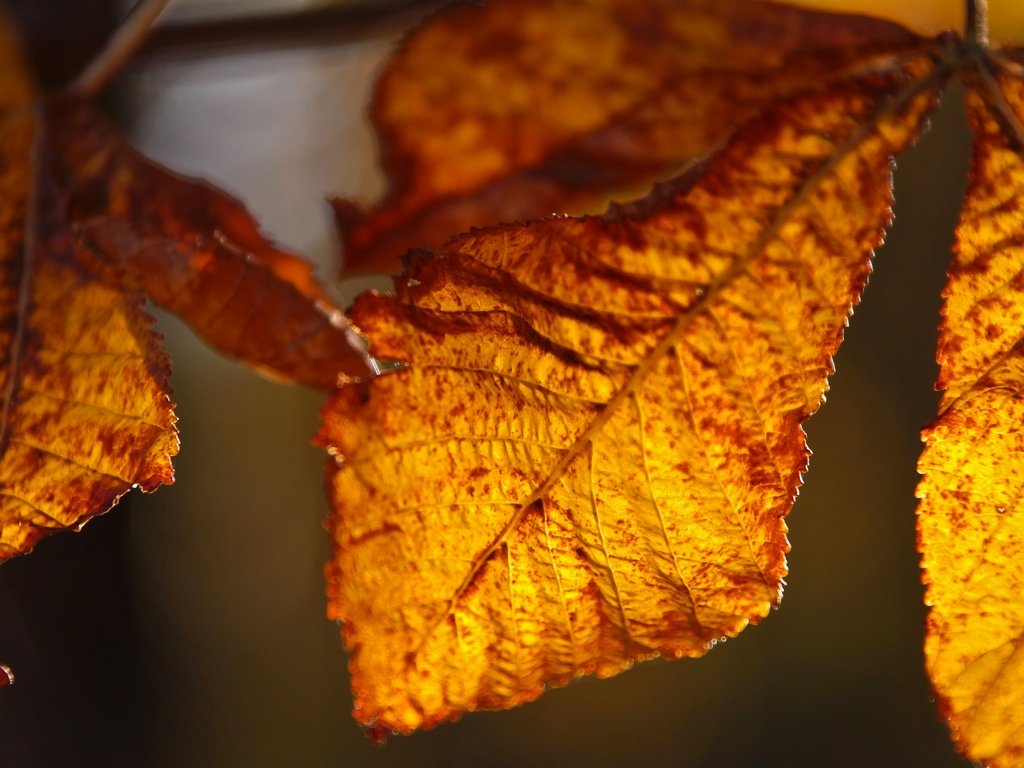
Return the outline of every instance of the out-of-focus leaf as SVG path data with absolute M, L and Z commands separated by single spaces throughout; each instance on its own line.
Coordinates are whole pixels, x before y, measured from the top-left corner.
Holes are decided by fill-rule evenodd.
M 437 15 L 414 32 L 390 61 L 379 82 L 372 110 L 390 186 L 382 201 L 367 212 L 349 201 L 333 201 L 344 242 L 344 272 L 396 272 L 401 254 L 410 247 L 436 246 L 449 236 L 473 226 L 542 217 L 550 214 L 602 211 L 610 195 L 639 190 L 720 144 L 738 124 L 778 97 L 873 65 L 872 54 L 912 48 L 921 41 L 902 28 L 880 20 L 822 13 L 749 0 L 654 0 L 640 4 L 627 0 L 498 0 Z
M 1024 522 L 1022 462 L 1024 458 L 1024 228 L 1024 81 L 994 63 L 983 63 L 968 92 L 969 115 L 975 136 L 971 178 L 957 233 L 957 252 L 944 293 L 945 301 L 938 352 L 941 371 L 937 386 L 944 391 L 938 418 L 923 434 L 926 445 L 919 467 L 924 477 L 919 485 L 918 531 L 929 606 L 925 649 L 928 669 L 954 737 L 965 755 L 984 764 L 1009 768 L 1024 763 Z
M 635 205 L 614 208 L 602 218 L 560 219 L 482 229 L 412 258 L 394 297 L 370 295 L 358 300 L 352 314 L 380 357 L 406 360 L 408 368 L 363 385 L 344 386 L 327 408 L 321 439 L 338 461 L 331 473 L 333 560 L 328 567 L 329 616 L 341 620 L 351 659 L 356 718 L 376 733 L 429 727 L 470 710 L 512 707 L 583 674 L 611 675 L 652 656 L 695 656 L 764 616 L 780 597 L 787 547 L 785 522 L 808 458 L 801 423 L 819 407 L 846 320 L 867 278 L 870 256 L 890 218 L 890 159 L 914 140 L 933 98 L 937 78 L 929 62 L 918 61 L 785 100 L 742 128 L 723 151 Z

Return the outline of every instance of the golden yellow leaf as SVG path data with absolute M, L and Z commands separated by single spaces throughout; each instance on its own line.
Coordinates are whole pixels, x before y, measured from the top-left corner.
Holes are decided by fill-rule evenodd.
M 352 672 L 356 717 L 375 734 L 429 727 L 471 710 L 513 707 L 586 673 L 609 676 L 651 656 L 696 656 L 765 616 L 780 598 L 787 546 L 785 522 L 808 458 L 801 423 L 819 407 L 847 318 L 868 276 L 870 256 L 890 218 L 890 163 L 916 136 L 942 77 L 927 59 L 918 59 L 784 100 L 741 129 L 724 150 L 635 205 L 615 207 L 602 218 L 559 219 L 490 228 L 458 237 L 432 254 L 413 255 L 394 297 L 366 296 L 352 312 L 378 356 L 406 361 L 408 368 L 363 385 L 345 386 L 327 408 L 321 439 L 338 461 L 329 483 L 336 512 L 328 524 L 336 555 L 327 568 L 330 617 L 341 620 Z
M 848 17 L 747 0 L 649 0 L 641 4 L 627 0 L 498 0 L 437 15 L 418 28 L 390 61 L 379 83 L 372 110 L 391 187 L 382 201 L 367 212 L 347 201 L 334 201 L 345 245 L 345 272 L 397 272 L 400 256 L 409 247 L 435 247 L 452 234 L 477 226 L 564 213 L 584 213 L 604 209 L 609 195 L 648 188 L 652 182 L 678 171 L 683 161 L 712 151 L 744 120 L 775 99 L 847 74 L 851 66 L 869 66 L 872 54 L 919 46 L 922 40 L 896 25 L 864 17 Z
M 79 527 L 89 516 L 102 513 L 133 485 L 148 490 L 173 480 L 170 458 L 179 448 L 168 387 L 169 363 L 151 328 L 153 320 L 143 311 L 144 297 L 110 269 L 87 270 L 90 255 L 77 245 L 60 213 L 59 192 L 44 172 L 39 117 L 33 103 L 34 94 L 7 26 L 0 24 L 0 50 L 5 58 L 3 86 L 0 90 L 0 223 L 0 394 L 0 560 L 28 550 L 49 530 Z
M 968 108 L 975 137 L 971 178 L 957 233 L 957 252 L 944 293 L 945 301 L 938 352 L 941 370 L 937 386 L 944 390 L 938 418 L 923 434 L 926 446 L 918 467 L 924 477 L 919 485 L 918 530 L 929 612 L 925 648 L 928 670 L 956 741 L 966 756 L 992 766 L 1019 766 L 1024 760 L 1024 530 L 1022 462 L 1024 458 L 1024 352 L 1024 156 L 1024 83 L 1019 54 L 1010 51 L 980 60 L 978 72 L 969 79 Z

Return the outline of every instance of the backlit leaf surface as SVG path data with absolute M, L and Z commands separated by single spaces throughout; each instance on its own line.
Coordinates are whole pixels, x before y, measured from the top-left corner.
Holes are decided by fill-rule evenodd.
M 612 675 L 650 656 L 695 656 L 764 616 L 780 599 L 787 547 L 785 522 L 808 458 L 801 423 L 819 407 L 848 315 L 867 278 L 870 258 L 890 217 L 890 158 L 913 141 L 934 96 L 930 62 L 917 61 L 902 68 L 838 83 L 779 104 L 742 129 L 724 150 L 635 205 L 615 208 L 602 218 L 559 219 L 490 228 L 456 238 L 434 253 L 414 254 L 393 298 L 368 294 L 352 310 L 378 356 L 408 361 L 408 368 L 363 385 L 345 386 L 326 409 L 322 440 L 339 464 L 331 473 L 333 562 L 328 566 L 329 615 L 344 622 L 358 719 L 376 733 L 432 726 L 469 710 L 512 707 L 583 674 Z
M 947 285 L 938 354 L 941 370 L 938 385 L 944 392 L 937 421 L 924 431 L 925 449 L 918 467 L 924 476 L 919 486 L 918 529 L 929 606 L 925 649 L 928 669 L 956 740 L 966 756 L 992 766 L 1020 766 L 1024 760 L 1024 510 L 1022 503 L 1024 451 L 1024 196 L 1024 80 L 992 62 L 971 80 L 968 103 L 975 140 L 970 184 L 957 233 L 957 251 Z
M 685 159 L 702 156 L 722 142 L 735 127 L 775 98 L 836 78 L 852 67 L 871 67 L 872 55 L 919 46 L 920 40 L 898 26 L 875 19 L 821 13 L 750 0 L 585 0 L 497 0 L 440 14 L 412 33 L 381 76 L 372 110 L 391 187 L 382 201 L 367 214 L 346 200 L 334 202 L 345 245 L 345 272 L 397 272 L 401 254 L 409 247 L 437 246 L 450 235 L 477 226 L 557 214 L 602 211 L 612 193 L 645 192 L 652 181 L 669 176 Z
M 115 271 L 90 264 L 90 255 L 78 246 L 62 216 L 60 195 L 46 169 L 40 118 L 34 107 L 32 87 L 18 60 L 14 40 L 0 39 L 5 61 L 0 122 L 0 398 L 0 560 L 25 551 L 50 530 L 77 527 L 89 516 L 105 511 L 134 484 L 148 491 L 173 480 L 170 460 L 178 445 L 167 380 L 170 365 L 143 309 L 144 297 Z M 11 34 L 0 25 L 0 37 Z

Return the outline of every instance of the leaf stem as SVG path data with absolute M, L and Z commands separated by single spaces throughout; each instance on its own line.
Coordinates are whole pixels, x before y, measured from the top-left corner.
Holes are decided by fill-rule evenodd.
M 1005 131 L 1009 140 L 1014 145 L 1017 152 L 1024 153 L 1024 126 L 1014 109 L 1007 100 L 993 70 L 993 66 L 1000 67 L 1000 63 L 987 56 L 977 60 L 977 71 L 983 86 L 982 92 Z
M 966 0 L 966 14 L 965 39 L 968 44 L 983 48 L 987 48 L 989 44 L 988 0 Z
M 105 46 L 78 77 L 64 89 L 66 94 L 84 98 L 93 98 L 104 88 L 143 44 L 156 20 L 167 5 L 168 0 L 138 0 L 122 24 L 118 27 Z

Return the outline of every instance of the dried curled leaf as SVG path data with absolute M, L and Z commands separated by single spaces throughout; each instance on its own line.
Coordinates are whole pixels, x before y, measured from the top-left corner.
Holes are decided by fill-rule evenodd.
M 0 270 L 0 561 L 28 550 L 49 531 L 80 527 L 89 517 L 105 512 L 132 486 L 148 491 L 174 480 L 170 460 L 179 447 L 168 382 L 170 364 L 143 306 L 151 298 L 179 314 L 216 348 L 277 376 L 331 389 L 340 374 L 354 378 L 372 375 L 368 356 L 303 260 L 277 248 L 260 235 L 256 223 L 238 202 L 207 185 L 178 177 L 137 154 L 88 104 L 70 99 L 38 98 L 24 67 L 12 27 L 0 17 Z
M 390 185 L 386 197 L 367 214 L 347 200 L 334 203 L 345 246 L 345 272 L 397 271 L 401 254 L 410 247 L 437 246 L 452 234 L 480 225 L 603 209 L 610 195 L 646 187 L 720 144 L 735 127 L 777 98 L 841 76 L 852 66 L 865 67 L 872 54 L 910 48 L 921 42 L 901 27 L 876 19 L 828 14 L 749 0 L 652 0 L 639 5 L 631 0 L 500 0 L 441 13 L 415 31 L 391 60 L 378 85 L 372 109 Z
M 69 213 L 76 233 L 89 245 L 134 278 L 148 297 L 182 317 L 214 348 L 277 377 L 324 389 L 333 389 L 339 374 L 358 379 L 372 375 L 363 347 L 312 272 L 310 263 L 277 247 L 261 234 L 257 223 L 239 202 L 202 181 L 182 178 L 144 158 L 120 138 L 115 128 L 86 104 L 68 100 L 48 103 L 46 113 L 59 183 L 67 190 Z
M 930 61 L 812 90 L 773 108 L 741 130 L 723 151 L 638 204 L 614 209 L 602 218 L 559 219 L 480 230 L 413 257 L 392 298 L 370 295 L 358 300 L 352 316 L 372 341 L 375 354 L 408 361 L 406 370 L 342 390 L 327 409 L 321 439 L 338 461 L 329 483 L 336 512 L 328 524 L 336 555 L 327 568 L 330 616 L 344 622 L 358 719 L 376 733 L 432 726 L 471 710 L 512 707 L 583 674 L 611 675 L 652 656 L 696 656 L 764 616 L 780 597 L 787 547 L 785 522 L 808 458 L 801 424 L 820 404 L 846 319 L 867 278 L 870 256 L 890 218 L 890 159 L 913 141 L 934 98 Z
M 989 59 L 972 81 L 968 96 L 969 115 L 975 136 L 971 178 L 957 233 L 957 254 L 949 273 L 938 352 L 941 370 L 937 386 L 944 391 L 938 418 L 923 434 L 926 446 L 918 467 L 923 476 L 919 486 L 918 533 L 929 606 L 925 650 L 928 670 L 956 741 L 966 756 L 992 766 L 1019 766 L 1024 759 L 1024 590 L 1024 478 L 1019 470 L 1024 458 L 1024 348 L 1024 142 L 1024 81 Z

